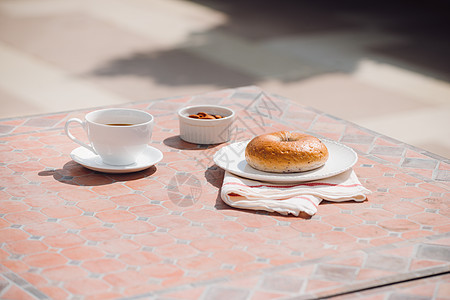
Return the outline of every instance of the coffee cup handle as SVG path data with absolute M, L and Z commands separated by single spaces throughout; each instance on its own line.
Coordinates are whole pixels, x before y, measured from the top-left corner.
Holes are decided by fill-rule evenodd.
M 77 118 L 72 118 L 68 120 L 65 125 L 65 132 L 68 137 L 73 141 L 78 144 L 84 147 L 94 153 L 97 154 L 97 153 L 92 146 L 85 143 L 79 140 L 74 136 L 70 133 L 69 128 L 69 124 L 73 122 L 73 123 L 77 123 L 81 125 L 86 132 L 86 122 L 84 122 L 81 120 Z

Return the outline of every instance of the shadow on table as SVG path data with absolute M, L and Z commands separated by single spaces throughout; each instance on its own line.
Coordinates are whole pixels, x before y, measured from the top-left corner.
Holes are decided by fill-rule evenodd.
M 215 187 L 220 189 L 222 185 L 224 177 L 225 171 L 221 168 L 215 164 L 207 168 L 207 169 L 204 174 L 206 181 Z
M 179 135 L 175 135 L 177 136 L 172 136 L 165 139 L 163 142 L 166 146 L 176 149 L 181 150 L 203 150 L 213 148 L 218 146 L 221 144 L 204 144 L 204 145 L 192 143 L 187 142 L 181 139 Z
M 73 161 L 69 161 L 60 169 L 39 171 L 38 176 L 52 176 L 55 180 L 65 184 L 81 186 L 97 186 L 111 184 L 115 182 L 138 180 L 150 176 L 156 172 L 157 168 L 154 166 L 142 171 L 129 173 L 119 174 L 104 173 L 90 170 Z

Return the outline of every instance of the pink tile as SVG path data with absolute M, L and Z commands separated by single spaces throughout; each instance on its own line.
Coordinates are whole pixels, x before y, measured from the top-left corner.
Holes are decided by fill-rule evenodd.
M 216 251 L 213 256 L 213 258 L 223 263 L 228 264 L 235 265 L 244 264 L 250 262 L 254 260 L 254 256 L 253 256 L 246 251 L 229 249 L 231 250 L 220 251 Z
M 170 258 L 174 259 L 178 259 L 186 257 L 190 257 L 195 256 L 198 252 L 196 249 L 189 245 L 185 244 L 171 244 L 159 247 L 155 250 L 155 254 L 156 254 L 162 257 Z
M 281 245 L 288 248 L 289 250 L 294 251 L 307 253 L 316 251 L 318 249 L 322 249 L 324 246 L 324 242 L 314 237 L 302 237 L 300 238 L 290 239 L 282 241 Z
M 59 282 L 62 281 L 68 281 L 86 277 L 88 274 L 88 272 L 82 268 L 78 266 L 71 266 L 63 265 L 45 269 L 41 274 L 50 280 Z
M 58 206 L 44 208 L 40 211 L 49 217 L 52 218 L 62 218 L 60 219 L 71 217 L 78 216 L 82 214 L 82 210 L 78 209 L 77 207 L 71 206 L 58 205 Z
M 23 261 L 27 264 L 34 267 L 45 268 L 57 266 L 65 264 L 67 261 L 67 259 L 57 253 L 40 253 L 32 255 L 26 257 Z
M 433 213 L 424 212 L 424 213 L 417 214 L 408 218 L 412 219 L 411 220 L 420 224 L 427 226 L 440 226 L 445 224 L 449 224 L 450 222 L 449 218 L 439 214 Z
M 233 244 L 237 244 L 245 246 L 251 246 L 258 245 L 265 242 L 265 239 L 257 233 L 251 232 L 240 232 L 232 234 L 226 236 L 225 239 L 233 243 Z
M 24 203 L 32 207 L 40 208 L 43 207 L 57 207 L 61 205 L 61 204 L 65 202 L 60 198 L 57 195 L 48 193 L 48 194 L 39 195 L 35 196 L 27 197 L 23 200 Z
M 75 189 L 65 189 L 59 192 L 58 195 L 65 200 L 78 202 L 79 201 L 84 201 L 93 200 L 97 198 L 98 196 L 97 194 L 86 189 L 79 189 L 73 188 Z
M 117 210 L 106 210 L 95 214 L 97 215 L 95 216 L 104 222 L 113 223 L 117 223 L 130 221 L 136 219 L 136 215 L 133 214 L 127 211 Z
M 409 239 L 414 239 L 429 236 L 433 235 L 433 232 L 428 230 L 418 230 L 414 231 L 410 231 L 402 233 L 402 238 Z
M 163 258 L 160 257 L 150 252 L 144 251 L 138 251 L 140 250 L 132 252 L 124 253 L 120 255 L 119 259 L 126 264 L 136 266 L 140 266 L 149 265 L 161 262 Z
M 362 219 L 366 221 L 372 221 L 372 222 L 376 221 L 380 222 L 394 217 L 394 213 L 385 210 L 379 209 L 364 209 L 356 212 L 355 215 Z
M 177 265 L 181 267 L 182 269 L 187 270 L 198 271 L 196 272 L 202 271 L 200 272 L 219 270 L 222 265 L 223 262 L 215 258 L 211 258 L 206 256 L 197 255 L 199 256 L 188 257 L 184 258 L 178 260 Z
M 71 233 L 64 233 L 54 236 L 49 236 L 44 238 L 43 241 L 44 242 L 50 246 L 55 248 L 59 248 L 63 249 L 81 245 L 85 243 L 85 239 L 82 238 L 78 235 Z
M 266 239 L 280 240 L 284 240 L 297 237 L 300 233 L 298 231 L 288 226 L 275 226 L 271 227 L 265 227 L 258 230 L 258 234 L 262 237 Z
M 111 199 L 109 200 L 119 206 L 124 206 L 128 207 L 141 205 L 148 204 L 149 200 L 145 197 L 141 195 L 135 194 L 126 194 L 124 195 L 117 196 L 109 198 Z
M 216 211 L 210 210 L 196 210 L 194 211 L 189 211 L 183 214 L 183 217 L 192 221 L 201 223 L 206 222 L 220 220 L 224 218 L 224 216 L 220 213 Z
M 329 264 L 334 264 L 338 265 L 351 266 L 358 267 L 362 266 L 365 260 L 365 256 L 362 254 L 358 255 L 354 255 L 356 256 L 352 257 L 341 259 L 334 260 L 330 262 L 327 263 Z
M 128 194 L 132 192 L 132 190 L 121 184 L 104 184 L 106 185 L 102 185 L 94 186 L 90 189 L 94 192 L 101 195 L 108 196 L 124 195 Z
M 403 239 L 399 237 L 389 236 L 388 237 L 384 237 L 372 239 L 369 243 L 374 246 L 380 246 L 384 245 L 391 244 L 403 241 Z
M 356 238 L 344 232 L 335 231 L 332 231 L 328 232 L 320 233 L 316 235 L 321 241 L 326 243 L 328 244 L 337 245 L 343 243 L 351 243 L 356 241 Z
M 125 269 L 126 265 L 120 261 L 115 259 L 104 258 L 100 258 L 100 259 L 89 260 L 83 263 L 82 267 L 93 273 L 104 274 L 105 274 Z
M 276 259 L 283 256 L 285 257 L 291 254 L 293 252 L 289 249 L 286 249 L 283 245 L 269 244 L 261 244 L 261 245 L 249 247 L 247 248 L 247 252 L 255 256 L 256 257 L 265 258 L 269 260 Z M 296 250 L 298 251 L 302 251 L 304 249 L 300 248 Z
M 80 235 L 88 240 L 95 241 L 103 241 L 108 240 L 115 239 L 120 237 L 120 235 L 116 230 L 108 228 L 102 228 L 98 227 L 100 228 L 94 228 L 82 230 L 80 233 Z
M 35 172 L 40 171 L 44 169 L 44 166 L 40 163 L 36 161 L 25 161 L 27 162 L 19 163 L 15 163 L 8 165 L 8 168 L 14 171 L 15 172 Z
M 105 252 L 101 250 L 94 246 L 91 246 L 82 245 L 78 246 L 65 249 L 63 249 L 60 253 L 64 256 L 71 260 L 76 260 L 80 261 L 99 258 L 103 257 L 105 254 Z
M 152 218 L 151 223 L 159 227 L 164 228 L 172 229 L 185 227 L 190 225 L 191 222 L 185 217 L 185 215 L 181 216 L 175 215 L 161 215 L 163 216 L 159 216 Z
M 377 238 L 389 235 L 387 231 L 377 226 L 373 225 L 360 225 L 360 226 L 348 228 L 345 232 L 351 234 L 359 238 Z
M 155 265 L 146 266 L 141 269 L 142 274 L 147 277 L 161 279 L 175 278 L 179 278 L 183 275 L 183 271 L 176 266 L 175 266 L 168 264 L 153 264 Z
M 81 201 L 75 205 L 86 212 L 99 212 L 116 208 L 116 204 L 113 202 L 109 200 L 99 199 L 94 199 L 91 201 Z
M 303 233 L 310 233 L 314 234 L 317 233 L 330 231 L 332 228 L 332 226 L 324 223 L 325 222 L 314 220 L 305 220 L 303 221 L 296 222 L 292 224 L 291 223 L 291 227 Z
M 344 214 L 334 214 L 336 215 L 331 215 L 325 216 L 321 218 L 321 221 L 326 223 L 335 227 L 348 227 L 361 224 L 364 221 L 360 218 L 355 216 Z
M 412 220 L 400 219 L 389 219 L 391 220 L 386 220 L 379 223 L 379 226 L 387 230 L 397 232 L 402 232 L 416 230 L 420 228 L 420 225 L 416 222 L 410 221 Z
M 32 235 L 39 236 L 51 236 L 61 234 L 65 232 L 66 232 L 67 228 L 57 223 L 49 222 L 44 222 L 46 223 L 32 224 L 28 225 L 24 227 L 24 231 L 25 231 Z
M 134 206 L 129 209 L 129 212 L 134 214 L 138 216 L 139 217 L 151 217 L 166 214 L 168 210 L 158 205 L 146 204 L 144 205 Z
M 215 221 L 206 223 L 204 226 L 206 229 L 217 234 L 231 234 L 237 232 L 243 231 L 245 227 L 242 225 L 236 222 L 228 221 L 222 221 L 218 220 L 220 221 Z
M 127 253 L 129 252 L 136 251 L 140 248 L 140 244 L 136 243 L 135 241 L 124 239 L 115 239 L 113 240 L 107 240 L 100 243 L 98 247 L 103 250 L 110 253 L 119 254 Z
M 37 253 L 42 252 L 48 249 L 47 245 L 40 241 L 34 240 L 20 240 L 6 245 L 6 249 L 12 253 L 15 254 L 24 254 Z
M 232 247 L 233 243 L 229 241 L 222 238 L 216 237 L 207 237 L 209 238 L 197 239 L 195 240 L 190 243 L 191 246 L 203 252 L 213 252 L 230 249 Z
M 39 196 L 43 194 L 47 191 L 43 187 L 35 185 L 23 185 L 19 188 L 9 188 L 6 190 L 11 196 L 20 197 L 30 197 Z
M 7 214 L 5 217 L 6 220 L 13 224 L 24 224 L 22 225 L 41 223 L 47 220 L 47 217 L 39 212 L 35 211 L 22 211 L 24 212 L 20 212 L 11 214 Z
M 208 237 L 210 236 L 210 232 L 202 227 L 196 227 L 194 231 L 192 227 L 184 227 L 180 228 L 176 228 L 169 231 L 169 234 L 174 237 L 183 240 L 187 240 L 191 241 L 199 239 Z
M 144 246 L 151 247 L 153 247 L 165 245 L 172 243 L 176 240 L 171 236 L 166 233 L 154 232 L 150 233 L 148 233 L 144 235 L 141 235 L 135 236 L 133 240 Z
M 28 210 L 29 208 L 28 206 L 17 201 L 2 201 L 2 205 L 0 208 L 0 213 L 5 214 L 9 213 L 9 214 L 13 213 L 22 212 Z
M 7 260 L 2 262 L 2 265 L 7 268 L 11 271 L 19 274 L 28 271 L 30 267 L 29 265 L 21 261 L 15 260 Z
M 126 221 L 116 224 L 115 229 L 116 229 L 121 232 L 127 234 L 139 234 L 153 232 L 156 230 L 156 227 L 151 224 L 147 223 L 149 222 L 134 220 L 130 220 L 132 221 Z
M 64 219 L 60 221 L 60 223 L 68 228 L 79 229 L 83 229 L 89 227 L 94 227 L 99 226 L 103 223 L 101 221 L 95 218 L 93 218 L 89 216 L 82 216 L 84 215 L 80 216 Z
M 109 290 L 110 285 L 103 280 L 94 278 L 80 278 L 70 281 L 66 281 L 64 284 L 65 289 L 71 293 L 75 295 L 86 296 L 94 294 L 102 293 Z
M 429 192 L 419 188 L 413 187 L 401 187 L 397 188 L 393 188 L 389 190 L 391 196 L 398 198 L 414 198 L 425 197 L 429 195 L 430 194 Z

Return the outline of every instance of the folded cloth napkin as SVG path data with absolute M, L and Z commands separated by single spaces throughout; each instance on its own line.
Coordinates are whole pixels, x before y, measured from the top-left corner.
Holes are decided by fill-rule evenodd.
M 315 214 L 319 205 L 322 200 L 326 200 L 334 202 L 340 202 L 352 200 L 360 202 L 365 200 L 370 191 L 361 185 L 354 171 L 351 169 L 335 176 L 315 181 L 285 184 L 277 184 L 257 181 L 240 177 L 226 171 L 221 192 L 221 197 L 224 202 L 231 206 L 238 208 L 269 211 L 286 215 L 290 213 L 297 216 L 302 212 L 304 212 L 311 216 Z

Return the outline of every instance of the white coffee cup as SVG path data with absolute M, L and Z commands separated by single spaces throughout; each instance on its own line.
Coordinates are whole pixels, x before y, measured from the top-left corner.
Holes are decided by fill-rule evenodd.
M 152 115 L 142 110 L 119 108 L 111 108 L 93 111 L 87 114 L 84 121 L 77 118 L 72 118 L 67 121 L 65 125 L 65 133 L 71 140 L 88 149 L 101 157 L 102 161 L 106 164 L 113 165 L 126 165 L 133 164 L 139 155 L 143 153 L 151 139 L 154 120 Z M 75 137 L 69 132 L 69 127 L 70 123 L 77 123 L 81 125 L 86 132 L 90 144 L 86 144 Z

